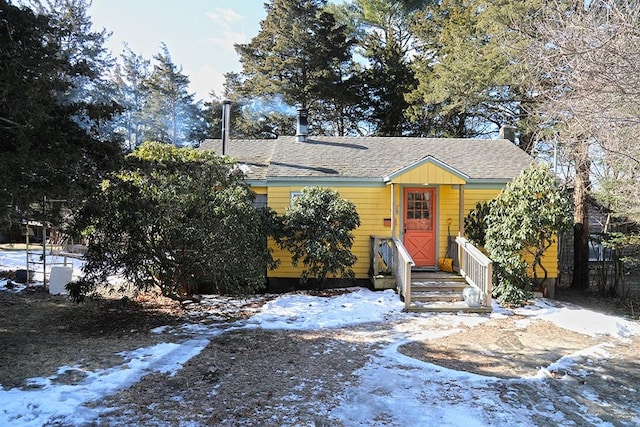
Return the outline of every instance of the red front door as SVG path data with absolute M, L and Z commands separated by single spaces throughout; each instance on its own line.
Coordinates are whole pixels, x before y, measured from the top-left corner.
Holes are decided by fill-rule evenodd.
M 406 188 L 404 192 L 404 238 L 403 242 L 407 250 L 414 260 L 416 267 L 436 267 L 436 261 L 435 193 L 435 189 L 417 188 Z

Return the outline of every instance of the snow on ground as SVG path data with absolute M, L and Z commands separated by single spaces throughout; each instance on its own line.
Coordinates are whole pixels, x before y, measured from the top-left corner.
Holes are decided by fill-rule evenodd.
M 353 292 L 330 298 L 320 298 L 304 294 L 295 294 L 285 295 L 267 303 L 259 313 L 251 318 L 249 325 L 266 329 L 287 329 L 304 330 L 326 328 L 334 328 L 363 323 L 376 322 L 383 322 L 390 313 L 396 313 L 401 311 L 404 305 L 399 299 L 396 293 L 390 290 L 372 293 L 363 289 L 357 289 Z M 337 317 L 336 313 L 341 313 Z
M 608 344 L 599 345 L 562 358 L 550 366 L 541 368 L 538 376 L 516 380 L 506 380 L 453 370 L 407 357 L 397 350 L 401 345 L 415 339 L 433 339 L 460 331 L 461 326 L 472 327 L 496 318 L 517 314 L 525 317 L 520 326 L 539 320 L 551 321 L 559 327 L 584 334 L 608 335 L 613 340 L 623 340 L 640 333 L 640 328 L 636 322 L 594 312 L 569 304 L 536 300 L 534 305 L 512 311 L 497 308 L 492 315 L 409 314 L 401 312 L 403 307 L 393 291 L 374 292 L 358 288 L 352 292 L 332 297 L 316 297 L 300 293 L 285 294 L 269 302 L 247 321 L 210 325 L 187 325 L 180 333 L 190 332 L 191 337 L 180 344 L 159 344 L 125 354 L 125 363 L 102 371 L 86 371 L 76 367 L 60 367 L 59 372 L 48 378 L 34 378 L 27 389 L 0 390 L 0 425 L 25 426 L 41 426 L 53 419 L 66 425 L 89 425 L 107 408 L 91 408 L 84 405 L 101 399 L 133 384 L 150 372 L 162 372 L 173 376 L 188 361 L 206 347 L 212 337 L 231 329 L 249 328 L 311 330 L 342 327 L 359 324 L 388 322 L 393 324 L 381 340 L 380 333 L 373 338 L 385 343 L 368 364 L 355 373 L 360 379 L 359 384 L 346 386 L 339 406 L 328 414 L 348 426 L 394 425 L 405 426 L 439 426 L 532 425 L 532 420 L 541 415 L 560 425 L 576 425 L 551 403 L 538 406 L 515 403 L 507 398 L 518 393 L 518 383 L 541 381 L 549 371 L 582 363 L 585 358 L 608 358 Z M 0 269 L 20 268 L 24 263 L 24 254 L 0 251 Z M 76 385 L 63 385 L 55 379 L 69 372 L 79 374 L 85 379 Z M 584 420 L 594 425 L 610 425 L 579 406 Z M 156 328 L 155 333 L 170 333 L 169 328 Z M 0 282 L 0 291 L 6 291 L 5 280 Z
M 583 309 L 577 306 L 566 304 L 564 305 L 550 304 L 538 299 L 536 304 L 514 310 L 514 313 L 525 316 L 530 316 L 536 319 L 549 321 L 564 329 L 570 330 L 578 333 L 590 336 L 605 335 L 610 335 L 620 339 L 623 339 L 632 335 L 640 335 L 640 325 L 625 320 L 620 318 Z
M 149 373 L 156 372 L 173 375 L 190 359 L 200 353 L 210 341 L 206 339 L 190 339 L 180 344 L 164 343 L 122 354 L 125 359 L 125 363 L 105 370 L 89 371 L 76 367 L 60 367 L 56 375 L 48 378 L 34 378 L 29 381 L 29 388 L 25 390 L 15 388 L 0 391 L 0 426 L 46 426 L 51 419 L 65 419 L 64 425 L 87 425 L 99 415 L 96 410 L 83 407 L 84 404 L 101 399 L 133 384 Z M 58 380 L 66 375 L 85 377 L 83 381 L 75 385 L 60 384 Z
M 0 250 L 0 271 L 13 270 L 27 270 L 27 255 L 25 250 Z M 84 263 L 81 259 L 72 257 L 56 256 L 52 256 L 49 251 L 46 256 L 46 266 L 48 275 L 52 265 L 61 265 L 66 262 L 66 266 L 73 266 L 73 271 L 72 276 L 74 280 L 82 276 L 82 267 Z M 34 247 L 29 253 L 29 270 L 34 272 L 33 280 L 38 283 L 43 282 L 43 273 L 44 267 L 41 247 Z M 7 280 L 0 280 L 0 290 L 11 290 L 17 292 L 23 291 L 26 286 L 13 282 L 13 287 L 7 288 Z

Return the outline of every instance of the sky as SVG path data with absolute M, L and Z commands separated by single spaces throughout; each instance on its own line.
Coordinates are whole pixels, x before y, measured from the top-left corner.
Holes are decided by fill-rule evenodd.
M 6 389 L 0 384 L 0 425 L 27 427 L 58 424 L 72 426 L 93 425 L 104 421 L 115 427 L 132 425 L 133 419 L 109 419 L 110 408 L 102 407 L 101 402 L 138 382 L 146 375 L 159 372 L 173 378 L 217 336 L 238 329 L 279 329 L 308 331 L 364 325 L 368 327 L 355 330 L 353 339 L 379 344 L 369 362 L 353 373 L 357 381 L 345 381 L 343 392 L 330 407 L 324 401 L 308 402 L 320 416 L 339 421 L 346 426 L 449 426 L 482 427 L 489 425 L 531 426 L 534 419 L 542 425 L 574 426 L 577 417 L 581 425 L 614 426 L 598 416 L 602 413 L 624 410 L 630 425 L 640 425 L 640 405 L 636 398 L 637 388 L 619 388 L 620 393 L 629 395 L 628 405 L 621 407 L 619 401 L 602 390 L 588 386 L 590 376 L 604 376 L 620 371 L 604 369 L 617 366 L 613 349 L 640 335 L 640 325 L 636 322 L 583 309 L 578 306 L 539 298 L 523 308 L 505 309 L 494 304 L 492 314 L 415 314 L 402 312 L 404 305 L 392 290 L 374 292 L 363 288 L 354 288 L 351 292 L 327 298 L 300 293 L 283 294 L 262 306 L 249 319 L 227 323 L 186 323 L 174 327 L 161 326 L 151 331 L 161 335 L 177 334 L 185 340 L 165 342 L 123 353 L 124 363 L 104 369 L 89 370 L 81 365 L 61 366 L 51 376 L 28 379 L 29 387 Z M 450 369 L 404 355 L 398 348 L 412 341 L 436 339 L 482 325 L 493 320 L 516 330 L 537 322 L 550 322 L 562 329 L 600 339 L 539 369 L 533 376 L 509 379 L 499 378 Z M 24 266 L 25 253 L 18 251 L 0 251 L 0 270 L 12 270 Z M 585 400 L 568 395 L 557 396 L 553 391 L 557 382 L 565 383 L 590 400 L 597 410 L 585 405 Z M 203 296 L 202 304 L 215 317 L 221 304 L 233 305 L 232 301 L 213 296 Z M 296 404 L 289 403 L 277 409 L 288 420 L 281 425 L 302 425 L 296 417 Z M 6 279 L 0 279 L 0 292 L 22 292 L 24 287 L 8 287 Z M 58 379 L 70 373 L 85 379 L 70 383 Z M 158 425 L 174 425 L 161 419 L 168 414 L 153 411 Z M 201 425 L 195 420 L 181 420 L 181 425 L 195 427 Z M 519 392 L 523 387 L 532 392 L 519 399 Z M 79 265 L 74 265 L 74 274 L 80 273 Z M 299 398 L 292 389 L 291 399 Z
M 95 30 L 105 29 L 113 33 L 105 46 L 116 56 L 120 55 L 125 41 L 132 51 L 150 60 L 158 53 L 163 42 L 167 45 L 173 62 L 177 66 L 182 68 L 182 72 L 190 78 L 190 92 L 195 94 L 196 100 L 209 100 L 212 90 L 221 97 L 225 73 L 241 70 L 239 58 L 234 49 L 234 43 L 248 43 L 260 30 L 260 21 L 266 17 L 263 0 L 189 0 L 185 1 L 169 0 L 93 0 L 89 12 Z

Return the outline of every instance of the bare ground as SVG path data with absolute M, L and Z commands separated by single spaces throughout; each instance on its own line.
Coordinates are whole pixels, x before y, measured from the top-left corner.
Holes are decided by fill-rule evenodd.
M 143 296 L 134 300 L 126 298 L 97 298 L 82 304 L 74 304 L 63 296 L 51 296 L 39 287 L 31 287 L 20 293 L 0 292 L 0 384 L 5 388 L 22 386 L 28 378 L 53 375 L 59 367 L 80 364 L 88 369 L 108 368 L 123 361 L 117 353 L 164 341 L 172 338 L 149 333 L 150 329 L 161 325 L 174 324 L 183 321 L 184 311 L 175 302 Z
M 590 425 L 579 412 L 579 406 L 586 407 L 591 414 L 616 426 L 636 426 L 638 421 L 638 392 L 637 385 L 640 378 L 640 365 L 637 360 L 640 350 L 640 338 L 622 341 L 587 336 L 562 329 L 549 322 L 541 321 L 531 323 L 525 328 L 515 325 L 519 317 L 505 319 L 495 319 L 462 332 L 436 340 L 413 342 L 400 348 L 401 353 L 448 368 L 515 381 L 501 383 L 506 386 L 501 395 L 505 402 L 526 406 L 544 406 L 551 402 L 557 411 L 564 413 L 576 425 Z M 545 371 L 548 381 L 541 383 L 522 381 L 516 379 L 536 376 L 540 369 L 551 366 L 565 355 L 580 360 L 579 351 L 600 346 L 608 355 L 603 358 L 585 356 L 578 367 L 551 368 Z M 541 418 L 533 421 L 533 425 L 556 426 L 553 419 Z M 607 397 L 606 403 L 593 400 L 595 396 Z M 588 366 L 588 372 L 583 369 L 583 363 Z
M 323 425 L 331 409 L 340 403 L 340 396 L 346 386 L 358 384 L 359 379 L 354 373 L 368 363 L 385 343 L 384 337 L 396 324 L 372 324 L 346 328 L 316 331 L 270 331 L 259 329 L 238 329 L 213 337 L 207 347 L 173 377 L 157 373 L 148 375 L 131 387 L 98 403 L 111 409 L 97 421 L 97 425 L 130 424 L 133 420 L 140 425 L 179 425 L 187 420 L 204 425 Z M 517 379 L 532 376 L 562 357 L 611 341 L 610 337 L 591 337 L 561 329 L 548 322 L 535 322 L 523 328 L 517 315 L 502 319 L 494 319 L 473 328 L 461 327 L 461 331 L 437 340 L 413 340 L 398 349 L 405 355 L 444 367 L 515 381 L 496 383 L 503 402 L 526 406 L 553 404 L 560 411 L 571 415 L 578 403 L 589 407 L 592 413 L 616 425 L 631 425 L 639 417 L 637 387 L 640 380 L 640 366 L 637 362 L 640 346 L 639 337 L 607 347 L 610 357 L 586 362 L 592 372 L 587 376 L 570 370 L 548 371 L 549 381 L 535 385 Z M 55 375 L 60 366 L 77 366 L 90 370 L 111 367 L 122 362 L 121 352 L 172 340 L 181 342 L 185 335 L 151 333 L 152 328 L 165 325 L 176 327 L 186 322 L 217 323 L 246 318 L 271 297 L 256 298 L 236 303 L 221 301 L 214 318 L 197 304 L 188 306 L 153 295 L 125 298 L 96 298 L 79 305 L 70 302 L 64 297 L 52 297 L 35 287 L 20 293 L 0 292 L 0 383 L 4 388 L 27 387 L 27 378 Z M 542 417 L 531 421 L 537 425 L 554 425 L 555 420 Z M 607 405 L 589 401 L 593 395 L 608 396 Z M 72 375 L 58 380 L 72 383 L 83 380 Z M 575 415 L 574 425 L 587 425 L 583 416 Z M 339 421 L 331 420 L 330 425 L 341 425 Z

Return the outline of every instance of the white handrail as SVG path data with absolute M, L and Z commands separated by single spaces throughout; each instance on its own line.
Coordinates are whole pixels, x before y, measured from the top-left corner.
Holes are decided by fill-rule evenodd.
M 492 268 L 492 261 L 483 253 L 470 242 L 462 236 L 457 236 L 456 241 L 458 248 L 460 268 L 460 273 L 470 285 L 479 289 L 483 294 L 485 298 L 485 305 L 491 308 L 492 300 L 491 296 L 493 275 Z
M 393 238 L 394 248 L 394 272 L 401 294 L 404 298 L 405 308 L 408 308 L 411 302 L 411 269 L 415 264 L 412 258 L 409 254 L 401 241 L 397 238 Z

